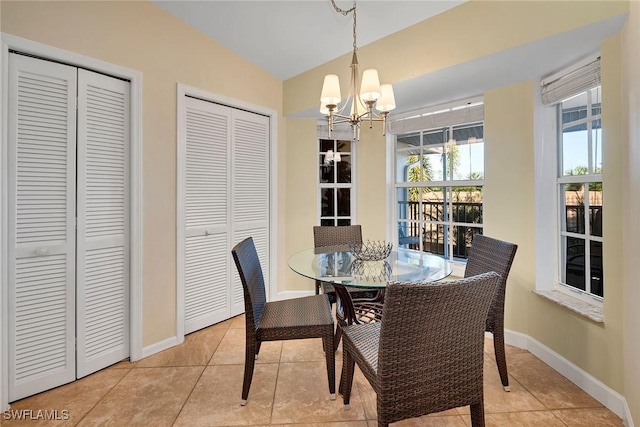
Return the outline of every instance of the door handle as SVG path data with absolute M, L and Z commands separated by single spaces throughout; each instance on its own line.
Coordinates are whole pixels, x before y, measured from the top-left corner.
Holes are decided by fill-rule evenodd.
M 40 256 L 48 254 L 49 250 L 47 247 L 40 247 L 35 250 L 35 254 Z

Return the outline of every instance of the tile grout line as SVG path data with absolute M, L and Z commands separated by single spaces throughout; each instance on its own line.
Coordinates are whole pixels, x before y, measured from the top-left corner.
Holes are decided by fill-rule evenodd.
M 278 364 L 276 375 L 276 380 L 274 386 L 272 398 L 271 403 L 271 410 L 269 416 L 269 425 L 273 425 L 273 414 L 275 406 L 275 398 L 280 372 L 280 367 L 282 362 L 282 358 L 284 346 L 284 342 L 281 342 L 280 350 L 280 354 L 279 356 L 277 366 Z
M 191 396 L 197 385 L 201 379 L 207 367 L 205 364 L 201 372 L 190 391 L 182 403 L 179 410 L 170 425 L 173 426 L 176 422 L 185 406 L 187 401 L 188 401 Z M 197 366 L 201 366 L 203 365 L 199 365 Z
M 79 419 L 74 425 L 78 425 L 97 407 L 99 403 L 103 401 L 107 395 L 115 389 L 117 385 L 121 383 L 128 375 L 130 375 L 134 368 L 134 366 L 133 366 L 127 370 L 129 371 L 119 379 L 101 398 Z M 112 369 L 116 369 L 118 368 L 114 368 Z
M 509 374 L 512 379 L 513 379 L 526 391 L 537 401 L 548 411 L 572 409 L 595 409 L 600 408 L 600 406 L 596 407 L 587 406 L 583 407 L 576 407 L 558 408 L 554 408 L 550 407 L 537 397 L 537 395 L 533 392 L 513 375 L 514 374 Z M 553 415 L 559 419 L 555 414 Z
M 190 391 L 181 405 L 179 410 L 171 423 L 172 427 L 176 422 L 189 399 L 193 393 L 198 384 L 202 378 L 208 366 L 219 346 L 222 341 L 230 328 L 230 324 L 226 329 L 222 337 L 211 353 L 211 356 L 207 360 L 204 365 L 190 365 L 190 367 L 197 366 L 204 366 L 201 372 Z
M 567 424 L 552 411 L 554 410 L 550 408 L 543 402 L 531 391 L 520 381 L 515 377 L 512 375 L 510 375 L 512 380 L 516 382 L 528 393 L 537 401 L 544 407 L 546 412 L 550 412 L 554 418 L 561 422 L 561 424 L 566 426 Z M 519 413 L 526 412 L 524 411 L 518 411 Z M 526 411 L 527 412 L 538 412 L 536 411 Z

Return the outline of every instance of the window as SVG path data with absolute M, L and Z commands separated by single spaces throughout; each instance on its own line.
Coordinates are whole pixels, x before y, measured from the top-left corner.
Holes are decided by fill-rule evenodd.
M 321 226 L 351 225 L 354 219 L 354 204 L 352 174 L 352 167 L 354 155 L 352 141 L 339 139 L 321 139 L 319 141 L 318 171 L 319 183 L 319 222 Z
M 602 231 L 603 197 L 602 170 L 601 88 L 601 87 L 597 86 L 563 101 L 557 105 L 558 120 L 563 125 L 559 126 L 558 145 L 558 186 L 560 213 L 560 247 L 561 283 L 599 297 L 603 297 Z
M 603 149 L 601 111 L 602 89 L 600 83 L 600 57 L 591 57 L 542 81 L 542 101 L 547 107 L 546 117 L 557 126 L 545 125 L 546 129 L 556 128 L 552 135 L 546 131 L 556 150 L 541 148 L 540 165 L 551 162 L 555 165 L 554 169 L 546 169 L 545 175 L 552 177 L 552 182 L 543 177 L 538 184 L 542 195 L 552 191 L 555 202 L 547 196 L 543 196 L 541 209 L 550 208 L 555 212 L 555 219 L 547 216 L 544 221 L 553 226 L 547 230 L 551 233 L 555 228 L 554 248 L 549 248 L 555 255 L 547 260 L 556 264 L 555 277 L 544 279 L 553 281 L 553 289 L 598 304 L 602 302 L 604 295 L 602 222 L 603 218 Z M 546 285 L 540 282 L 538 289 L 545 290 Z M 552 236 L 548 235 L 537 237 L 545 240 Z
M 482 190 L 484 182 L 484 146 L 482 121 L 463 122 L 470 115 L 459 114 L 460 109 L 482 106 L 481 102 L 445 109 L 439 108 L 436 113 L 444 116 L 431 122 L 455 119 L 459 122 L 427 129 L 395 134 L 395 178 L 396 218 L 398 226 L 397 245 L 441 255 L 450 260 L 463 260 L 467 258 L 473 235 L 482 232 L 483 213 Z M 431 114 L 427 112 L 415 117 L 423 118 Z

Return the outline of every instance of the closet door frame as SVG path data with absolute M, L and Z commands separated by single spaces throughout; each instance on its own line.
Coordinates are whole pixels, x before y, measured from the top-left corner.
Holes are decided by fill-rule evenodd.
M 135 361 L 141 359 L 143 355 L 142 326 L 142 274 L 143 270 L 142 219 L 143 202 L 142 159 L 142 76 L 140 72 L 75 53 L 4 33 L 0 33 L 0 68 L 2 79 L 0 86 L 0 253 L 0 350 L 0 412 L 8 408 L 8 334 L 8 268 L 7 264 L 8 248 L 8 178 L 6 174 L 8 167 L 8 136 L 7 132 L 8 112 L 8 66 L 9 50 L 14 50 L 19 52 L 92 70 L 128 80 L 130 84 L 130 194 L 130 308 L 130 360 Z
M 266 107 L 260 106 L 178 83 L 177 88 L 177 231 L 177 246 L 176 250 L 177 258 L 176 281 L 177 285 L 176 326 L 176 337 L 179 343 L 184 342 L 185 328 L 185 289 L 184 276 L 185 212 L 184 208 L 185 198 L 185 191 L 186 141 L 184 137 L 186 128 L 185 117 L 186 110 L 185 97 L 190 96 L 269 117 L 270 124 L 269 145 L 269 194 L 269 249 L 270 254 L 269 277 L 264 279 L 271 285 L 266 291 L 268 300 L 278 300 L 277 283 L 277 263 L 278 259 L 277 242 L 277 199 L 277 134 L 277 111 Z

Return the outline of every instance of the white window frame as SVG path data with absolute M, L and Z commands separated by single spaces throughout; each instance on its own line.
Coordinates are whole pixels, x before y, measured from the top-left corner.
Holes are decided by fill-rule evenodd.
M 357 171 L 356 167 L 357 163 L 357 143 L 352 139 L 353 135 L 351 131 L 339 127 L 333 131 L 330 138 L 326 131 L 326 123 L 324 122 L 318 124 L 318 134 L 316 142 L 316 168 L 318 186 L 317 189 L 317 224 L 321 226 L 322 216 L 322 189 L 334 189 L 334 213 L 336 214 L 331 217 L 335 220 L 333 225 L 338 225 L 338 221 L 344 219 L 349 219 L 351 225 L 357 224 L 357 212 L 356 181 Z M 351 151 L 347 152 L 340 152 L 341 155 L 346 154 L 350 156 L 351 162 L 351 178 L 350 183 L 338 183 L 336 178 L 337 168 L 333 164 L 334 182 L 326 183 L 321 183 L 320 159 L 325 159 L 326 152 L 320 150 L 320 140 L 333 140 L 333 146 L 334 156 L 337 151 L 337 145 L 338 141 L 349 141 L 351 146 Z M 350 216 L 337 216 L 337 189 L 350 189 Z
M 399 174 L 396 157 L 398 150 L 396 142 L 397 136 L 412 132 L 420 132 L 421 142 L 420 148 L 423 147 L 422 138 L 425 132 L 448 129 L 448 134 L 452 136 L 454 128 L 470 124 L 480 123 L 484 126 L 482 110 L 476 111 L 465 116 L 465 110 L 482 108 L 483 101 L 481 97 L 434 107 L 401 115 L 390 127 L 397 132 L 392 134 L 390 154 L 392 175 L 390 181 L 391 193 L 389 197 L 392 221 L 393 226 L 388 231 L 395 243 L 399 243 L 398 225 L 401 220 L 398 216 L 398 197 L 397 193 L 399 188 L 417 188 L 442 187 L 444 192 L 451 195 L 454 187 L 475 186 L 484 187 L 484 180 L 457 180 L 449 179 L 440 181 L 418 182 L 399 182 Z M 447 204 L 447 221 L 428 221 L 420 218 L 419 224 L 430 224 L 441 225 L 450 229 L 459 226 L 484 229 L 484 224 L 468 223 L 453 221 L 453 197 L 449 197 Z M 453 257 L 453 243 L 452 239 L 447 239 L 449 259 L 453 264 L 456 274 L 462 272 L 466 261 Z M 424 249 L 421 237 L 418 242 L 420 250 Z M 428 129 L 423 127 L 429 125 L 438 125 Z M 445 147 L 451 143 L 442 141 Z M 448 173 L 454 173 L 451 168 Z
M 561 160 L 559 150 L 558 137 L 562 121 L 558 119 L 558 111 L 556 105 L 543 105 L 540 88 L 533 86 L 534 110 L 534 124 L 535 194 L 535 225 L 536 293 L 537 293 L 597 322 L 603 322 L 603 299 L 560 283 L 563 267 L 561 245 L 561 228 L 563 218 L 561 214 L 559 175 Z M 557 73 L 541 81 L 541 86 L 547 82 L 568 74 L 598 58 L 600 54 L 596 53 Z M 578 178 L 588 183 L 589 175 L 583 175 Z M 601 178 L 593 181 L 602 182 Z M 566 179 L 570 181 L 576 177 Z
M 593 163 L 592 122 L 602 118 L 602 114 L 592 115 L 592 104 L 591 89 L 585 91 L 575 95 L 587 94 L 587 116 L 583 119 L 573 122 L 572 126 L 583 122 L 587 124 L 588 174 L 584 175 L 563 175 L 562 140 L 563 130 L 566 126 L 562 122 L 562 102 L 555 105 L 557 126 L 556 148 L 557 152 L 557 171 L 556 186 L 558 197 L 557 211 L 558 219 L 558 235 L 557 244 L 559 257 L 557 259 L 558 268 L 555 289 L 563 293 L 574 294 L 590 303 L 592 299 L 598 302 L 602 302 L 603 298 L 586 291 L 591 288 L 589 275 L 591 271 L 590 242 L 596 242 L 603 243 L 603 237 L 591 235 L 589 224 L 589 192 L 588 188 L 590 183 L 603 182 L 602 173 L 598 174 L 591 170 Z M 584 218 L 585 230 L 584 234 L 568 232 L 564 228 L 565 204 L 563 200 L 564 194 L 561 187 L 566 184 L 581 184 L 585 185 L 584 208 Z M 585 292 L 563 282 L 566 269 L 566 253 L 563 243 L 564 237 L 574 237 L 585 241 L 584 264 L 585 280 Z

